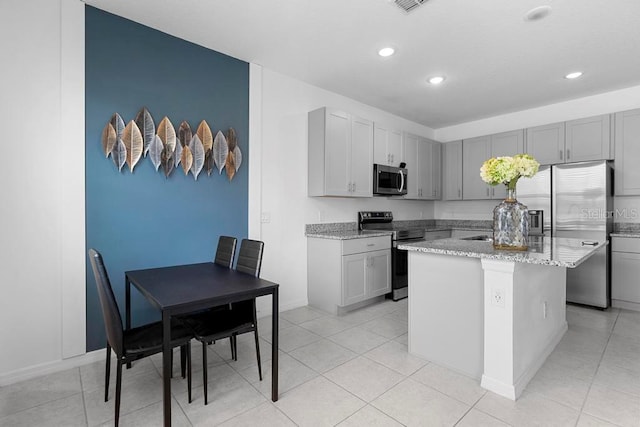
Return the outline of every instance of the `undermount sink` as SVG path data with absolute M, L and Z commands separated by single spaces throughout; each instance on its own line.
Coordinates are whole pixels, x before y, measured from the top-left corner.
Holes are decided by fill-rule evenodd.
M 476 235 L 478 236 L 474 236 L 464 237 L 460 238 L 460 240 L 470 240 L 477 241 L 492 242 L 493 240 L 491 236 L 485 235 Z

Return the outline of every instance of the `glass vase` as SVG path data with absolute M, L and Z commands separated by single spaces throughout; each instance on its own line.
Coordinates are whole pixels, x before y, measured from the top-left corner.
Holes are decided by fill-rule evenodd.
M 493 245 L 495 249 L 526 251 L 528 248 L 529 218 L 527 206 L 517 201 L 515 192 L 515 188 L 508 188 L 508 193 L 507 198 L 494 208 L 493 217 Z

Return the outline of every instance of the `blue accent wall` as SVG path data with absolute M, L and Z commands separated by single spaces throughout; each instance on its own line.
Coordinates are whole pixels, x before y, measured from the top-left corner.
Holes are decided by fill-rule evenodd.
M 86 6 L 86 246 L 102 253 L 124 319 L 124 272 L 128 270 L 209 261 L 213 259 L 219 235 L 230 235 L 242 238 L 247 236 L 248 208 L 248 166 L 249 64 L 91 7 Z M 188 121 L 194 132 L 202 119 L 207 120 L 213 133 L 233 127 L 237 133 L 239 146 L 243 154 L 243 163 L 232 181 L 215 170 L 210 177 L 203 171 L 196 182 L 191 174 L 185 176 L 180 166 L 167 180 L 161 171 L 156 172 L 149 158 L 142 158 L 131 174 L 126 163 L 120 174 L 110 158 L 106 160 L 101 147 L 101 132 L 113 113 L 118 112 L 126 122 L 132 120 L 143 105 L 149 109 L 157 125 L 164 116 L 168 116 L 176 129 L 184 119 Z M 107 342 L 92 269 L 87 259 L 87 351 L 103 348 Z M 136 290 L 132 288 L 132 315 L 134 326 L 161 319 L 158 313 Z

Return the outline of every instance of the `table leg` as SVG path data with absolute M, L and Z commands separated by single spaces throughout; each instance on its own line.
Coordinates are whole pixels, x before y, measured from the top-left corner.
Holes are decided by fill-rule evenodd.
M 168 313 L 164 312 L 162 313 L 163 333 L 163 404 L 164 426 L 171 426 L 171 368 L 172 370 L 171 361 L 171 354 L 172 350 L 171 345 L 171 334 L 170 321 L 171 317 Z
M 278 347 L 279 325 L 279 301 L 278 290 L 277 288 L 273 291 L 272 298 L 272 401 L 275 402 L 278 400 Z
M 131 329 L 131 283 L 128 277 L 125 274 L 125 324 L 127 330 Z M 131 361 L 126 364 L 127 369 L 131 369 Z

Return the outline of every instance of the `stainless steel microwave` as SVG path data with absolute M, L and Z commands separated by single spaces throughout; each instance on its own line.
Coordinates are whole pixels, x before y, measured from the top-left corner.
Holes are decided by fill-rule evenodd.
M 385 195 L 389 196 L 398 195 L 403 195 L 407 194 L 407 170 L 403 168 L 374 164 L 373 169 L 373 195 Z

